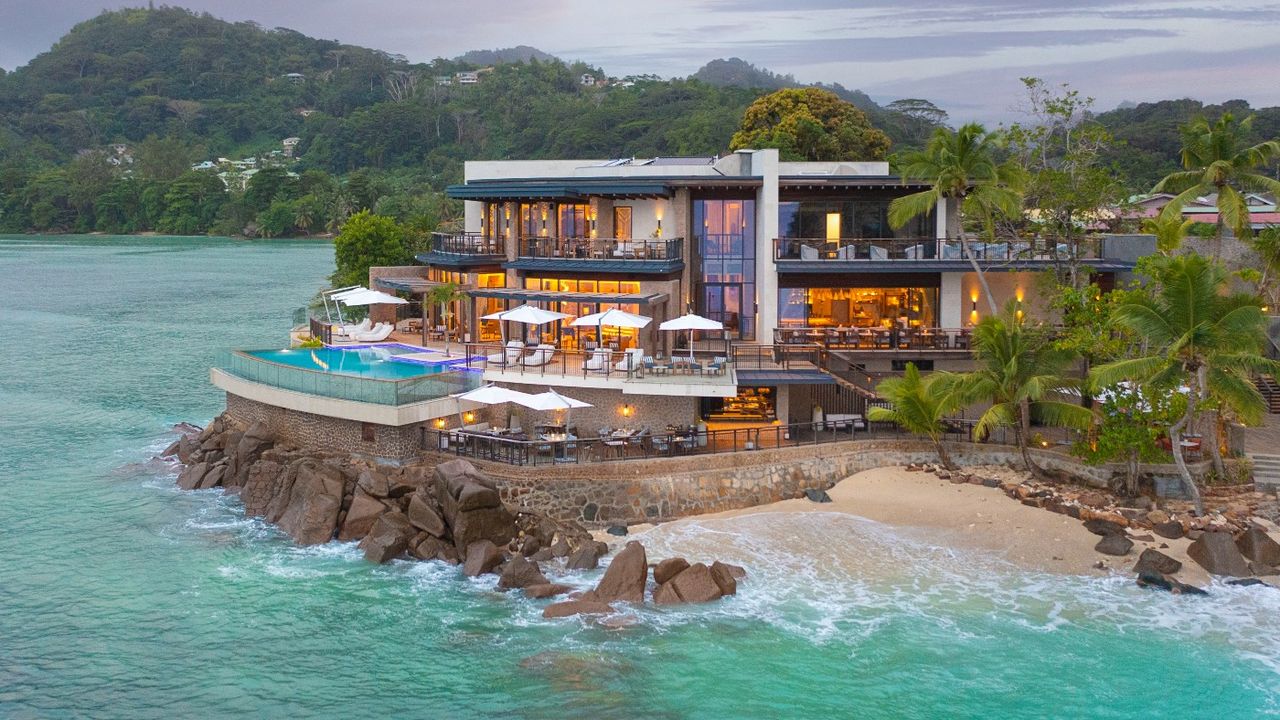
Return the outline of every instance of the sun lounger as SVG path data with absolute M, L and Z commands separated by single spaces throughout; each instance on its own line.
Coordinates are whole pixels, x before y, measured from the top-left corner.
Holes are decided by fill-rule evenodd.
M 352 340 L 365 343 L 380 342 L 388 338 L 394 329 L 394 326 L 388 323 L 378 323 L 366 332 L 359 332 L 348 335 Z
M 554 345 L 544 344 L 538 344 L 530 354 L 522 359 L 522 364 L 527 367 L 538 367 L 543 366 L 549 363 L 554 355 L 555 349 Z
M 632 348 L 627 350 L 621 360 L 615 364 L 615 369 L 622 372 L 630 372 L 639 371 L 643 364 L 643 350 L 639 348 Z
M 361 323 L 352 325 L 341 325 L 341 332 L 349 337 L 356 335 L 369 332 L 372 327 L 372 323 L 369 318 L 365 318 Z
M 486 358 L 488 363 L 500 365 L 506 365 L 519 363 L 524 349 L 523 343 L 517 340 L 512 340 L 507 342 L 503 352 L 497 353 L 490 355 Z
M 607 372 L 611 357 L 612 351 L 607 348 L 598 348 L 592 354 L 585 364 L 585 369 L 589 371 L 598 372 Z

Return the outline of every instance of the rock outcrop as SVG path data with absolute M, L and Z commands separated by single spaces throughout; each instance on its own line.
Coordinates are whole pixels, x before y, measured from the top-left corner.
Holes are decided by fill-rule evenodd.
M 636 541 L 630 541 L 612 560 L 596 588 L 588 593 L 591 599 L 607 603 L 619 601 L 638 603 L 643 601 L 648 573 L 647 559 L 643 545 Z

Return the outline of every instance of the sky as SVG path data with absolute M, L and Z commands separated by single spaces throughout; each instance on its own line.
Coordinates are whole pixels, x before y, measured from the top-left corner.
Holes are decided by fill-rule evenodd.
M 568 60 L 583 60 L 615 76 L 650 73 L 668 77 L 689 75 L 714 57 L 737 57 L 805 82 L 834 82 L 867 92 L 881 102 L 904 97 L 927 98 L 949 112 L 953 121 L 999 121 L 1018 115 L 1022 76 L 1034 75 L 1055 83 L 1067 82 L 1107 110 L 1120 103 L 1190 97 L 1213 103 L 1242 97 L 1256 107 L 1280 105 L 1280 0 L 1134 0 L 1126 3 L 1107 0 L 955 0 L 943 3 L 918 0 L 628 0 L 183 0 L 172 3 L 232 20 L 253 20 L 266 27 L 286 26 L 309 35 L 380 49 L 418 61 L 455 56 L 468 50 L 530 45 Z M 0 0 L 0 66 L 11 70 L 44 51 L 74 24 L 105 9 L 142 4 L 112 0 Z

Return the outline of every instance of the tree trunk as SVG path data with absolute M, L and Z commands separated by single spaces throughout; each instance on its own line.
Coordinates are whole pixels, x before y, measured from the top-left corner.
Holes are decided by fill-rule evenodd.
M 939 437 L 935 437 L 931 438 L 935 447 L 936 452 L 943 467 L 950 471 L 955 469 L 948 452 Z
M 1204 505 L 1200 493 L 1186 465 L 1181 444 L 1183 429 L 1190 424 L 1194 416 L 1195 412 L 1198 389 L 1193 387 L 1188 394 L 1187 408 L 1183 417 L 1169 428 L 1169 432 L 1173 457 L 1182 479 L 1184 488 L 1193 501 L 1197 514 L 1204 514 Z M 1193 379 L 1193 385 L 1197 382 Z M 1197 378 L 1198 374 L 1192 377 Z
M 962 218 L 959 210 L 965 197 L 961 196 L 954 199 L 955 213 L 951 212 L 953 203 L 948 202 L 948 233 L 952 227 L 951 219 L 955 218 L 958 238 L 961 244 L 962 252 L 969 261 L 987 302 L 991 316 L 999 312 L 985 275 L 985 271 L 980 267 L 974 254 L 969 245 L 967 235 L 964 229 Z
M 1202 432 L 1202 450 L 1207 440 L 1208 442 L 1209 453 L 1212 461 L 1214 470 L 1219 478 L 1226 478 L 1226 473 L 1221 451 L 1221 417 L 1218 412 L 1214 411 L 1209 421 L 1210 433 Z

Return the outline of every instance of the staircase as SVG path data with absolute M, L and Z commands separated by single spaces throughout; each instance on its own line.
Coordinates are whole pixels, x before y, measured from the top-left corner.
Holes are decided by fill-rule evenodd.
M 1258 454 L 1254 453 L 1249 455 L 1253 465 L 1253 474 L 1256 490 L 1264 492 L 1273 492 L 1280 491 L 1280 455 L 1272 454 Z
M 1274 414 L 1280 414 L 1280 385 L 1273 376 L 1267 375 L 1260 375 L 1255 380 L 1255 385 L 1266 401 L 1270 412 Z

